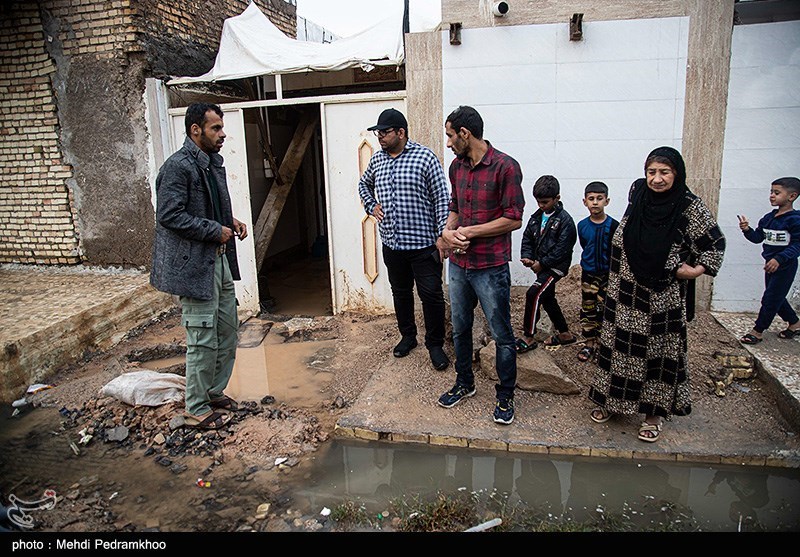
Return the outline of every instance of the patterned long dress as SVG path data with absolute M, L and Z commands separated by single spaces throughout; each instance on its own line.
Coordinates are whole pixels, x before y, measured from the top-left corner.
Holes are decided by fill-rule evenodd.
M 644 414 L 664 417 L 689 415 L 691 411 L 690 386 L 687 365 L 687 340 L 686 295 L 688 281 L 675 279 L 660 293 L 638 283 L 632 274 L 623 245 L 623 233 L 628 219 L 627 215 L 622 218 L 612 241 L 610 273 L 598 354 L 598 365 L 588 396 L 594 402 L 614 414 Z M 711 213 L 701 199 L 690 193 L 686 193 L 691 198 L 678 223 L 678 237 L 671 247 L 665 269 L 676 269 L 681 262 L 689 261 L 704 265 L 707 274 L 715 277 L 722 264 L 725 247 L 725 238 Z

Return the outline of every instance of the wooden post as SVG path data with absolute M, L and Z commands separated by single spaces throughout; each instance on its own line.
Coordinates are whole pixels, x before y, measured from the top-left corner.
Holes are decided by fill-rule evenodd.
M 259 214 L 254 230 L 256 261 L 256 268 L 260 270 L 283 208 L 305 153 L 318 123 L 318 113 L 310 112 L 302 116 L 280 168 L 278 175 L 269 192 L 266 200 Z

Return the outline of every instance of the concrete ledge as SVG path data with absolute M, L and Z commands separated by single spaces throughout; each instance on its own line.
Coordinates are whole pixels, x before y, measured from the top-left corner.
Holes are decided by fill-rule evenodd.
M 470 448 L 491 450 L 508 451 L 508 443 L 500 441 L 495 440 L 481 439 L 475 439 L 467 441 Z
M 591 456 L 591 448 L 587 447 L 567 447 L 549 446 L 549 454 L 554 455 L 586 456 Z
M 622 450 L 602 448 L 591 448 L 590 451 L 590 456 L 597 457 L 629 459 L 633 458 L 633 451 L 627 450 Z
M 380 440 L 380 434 L 381 433 L 357 427 L 352 429 L 355 437 L 361 439 L 367 440 L 374 441 Z
M 393 433 L 391 432 L 390 437 L 393 442 L 426 444 L 429 443 L 429 436 L 426 434 Z
M 698 463 L 719 464 L 721 461 L 721 457 L 718 455 L 688 455 L 678 454 L 675 459 L 679 462 L 694 463 Z
M 739 465 L 756 466 L 764 466 L 766 463 L 766 456 L 761 456 L 740 455 L 736 456 L 720 456 L 720 463 L 725 464 Z
M 355 433 L 353 428 L 340 426 L 339 424 L 336 424 L 334 430 L 334 436 L 341 438 L 355 438 Z
M 464 438 L 447 436 L 435 435 L 430 435 L 430 444 L 433 445 L 460 447 L 464 448 L 468 447 L 468 440 Z
M 678 455 L 674 453 L 659 453 L 655 451 L 639 451 L 633 450 L 631 458 L 637 460 L 676 462 Z
M 36 383 L 45 383 L 56 371 L 93 353 L 107 349 L 118 343 L 130 330 L 147 322 L 175 306 L 172 296 L 158 291 L 146 283 L 77 313 L 58 319 L 34 332 L 25 335 L 27 329 L 21 329 L 17 334 L 26 336 L 13 337 L 14 331 L 7 332 L 2 354 L 0 354 L 0 375 L 2 382 L 0 389 L 0 402 L 9 402 L 23 396 L 28 385 Z
M 520 443 L 508 443 L 508 451 L 511 452 L 529 453 L 538 454 L 549 454 L 549 448 L 545 445 L 526 444 Z

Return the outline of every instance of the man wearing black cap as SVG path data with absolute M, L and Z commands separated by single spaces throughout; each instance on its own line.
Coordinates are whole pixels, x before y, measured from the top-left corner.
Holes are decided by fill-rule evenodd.
M 405 357 L 417 344 L 417 328 L 415 320 L 413 289 L 415 284 L 422 306 L 426 330 L 425 343 L 435 370 L 445 370 L 450 362 L 443 349 L 445 330 L 445 305 L 442 286 L 442 262 L 445 252 L 441 237 L 448 215 L 449 191 L 441 162 L 430 149 L 408 139 L 408 125 L 405 117 L 399 110 L 389 108 L 381 113 L 375 126 L 367 128 L 378 137 L 381 149 L 372 156 L 366 169 L 359 182 L 359 195 L 366 213 L 375 217 L 379 224 L 383 257 L 392 291 L 398 327 L 402 337 L 393 350 L 394 357 Z

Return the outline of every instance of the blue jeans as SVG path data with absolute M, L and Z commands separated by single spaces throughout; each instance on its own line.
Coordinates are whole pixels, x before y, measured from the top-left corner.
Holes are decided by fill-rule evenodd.
M 449 290 L 455 354 L 456 384 L 466 386 L 474 386 L 474 374 L 472 369 L 473 353 L 473 333 L 474 311 L 479 301 L 496 344 L 496 366 L 499 383 L 495 386 L 497 398 L 513 398 L 517 372 L 515 340 L 511 323 L 510 308 L 510 271 L 507 263 L 486 269 L 465 269 L 450 261 L 449 266 L 450 279 Z

